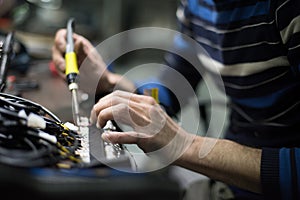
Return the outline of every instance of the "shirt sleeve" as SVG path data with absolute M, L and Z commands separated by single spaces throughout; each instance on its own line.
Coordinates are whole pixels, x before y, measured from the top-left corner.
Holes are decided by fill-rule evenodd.
M 300 177 L 300 148 L 282 148 L 280 149 L 264 148 L 262 152 L 261 171 L 261 179 L 263 190 L 264 195 L 266 199 L 300 199 L 300 189 L 299 185 Z

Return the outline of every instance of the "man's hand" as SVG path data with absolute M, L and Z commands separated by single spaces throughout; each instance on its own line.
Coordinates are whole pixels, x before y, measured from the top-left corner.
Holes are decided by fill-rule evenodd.
M 114 120 L 118 123 L 122 123 L 132 127 L 134 131 L 120 132 L 111 132 L 103 133 L 102 138 L 108 142 L 117 143 L 136 144 L 145 152 L 149 155 L 159 159 L 159 161 L 164 162 L 168 164 L 172 163 L 203 174 L 208 176 L 213 179 L 223 181 L 228 184 L 233 185 L 255 192 L 261 192 L 260 175 L 260 168 L 261 150 L 249 147 L 243 146 L 229 140 L 196 136 L 185 131 L 168 116 L 156 102 L 152 97 L 119 91 L 115 91 L 99 100 L 97 104 L 93 107 L 91 114 L 91 121 L 102 127 L 106 124 L 107 120 Z
M 88 90 L 88 89 L 95 88 L 96 91 L 91 91 L 98 93 L 106 93 L 110 92 L 116 88 L 121 89 L 119 90 L 134 91 L 136 86 L 129 80 L 118 74 L 110 72 L 107 68 L 107 66 L 104 62 L 101 56 L 98 52 L 96 48 L 91 44 L 91 42 L 84 37 L 73 32 L 74 43 L 74 47 L 77 58 L 78 65 L 81 72 L 84 71 L 85 76 L 82 81 L 81 87 Z M 59 29 L 56 33 L 52 50 L 52 59 L 60 76 L 65 80 L 65 60 L 64 56 L 66 48 L 66 39 L 67 29 Z
M 116 91 L 99 100 L 97 104 L 95 104 L 91 112 L 91 121 L 95 123 L 100 127 L 104 126 L 108 120 L 114 120 L 119 124 L 125 124 L 133 128 L 133 131 L 104 133 L 102 136 L 104 140 L 115 143 L 137 144 L 144 152 L 149 153 L 163 149 L 163 156 L 168 156 L 168 159 L 175 159 L 179 157 L 188 146 L 187 143 L 192 141 L 193 136 L 187 133 L 169 117 L 156 101 L 151 96 L 139 95 L 122 91 Z
M 76 53 L 77 58 L 78 66 L 84 65 L 85 70 L 91 75 L 92 75 L 91 80 L 96 79 L 97 82 L 92 84 L 96 84 L 101 82 L 101 86 L 97 89 L 102 92 L 106 92 L 111 90 L 113 86 L 109 80 L 112 79 L 113 73 L 109 72 L 106 65 L 103 61 L 100 55 L 96 50 L 89 40 L 80 35 L 73 33 L 74 43 L 74 49 Z M 54 43 L 52 49 L 52 59 L 60 76 L 65 79 L 65 60 L 64 56 L 66 48 L 67 43 L 66 39 L 67 29 L 61 29 L 57 31 L 55 36 Z

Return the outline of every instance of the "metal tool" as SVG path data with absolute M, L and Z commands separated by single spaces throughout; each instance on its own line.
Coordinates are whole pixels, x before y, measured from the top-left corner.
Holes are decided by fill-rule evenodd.
M 67 41 L 65 57 L 66 65 L 66 70 L 65 72 L 68 84 L 69 90 L 71 91 L 72 95 L 72 110 L 74 123 L 77 125 L 80 125 L 80 115 L 79 111 L 78 92 L 78 85 L 77 81 L 79 73 L 77 61 L 77 57 L 74 50 L 73 30 L 75 25 L 74 24 L 74 19 L 72 18 L 68 20 L 67 27 Z

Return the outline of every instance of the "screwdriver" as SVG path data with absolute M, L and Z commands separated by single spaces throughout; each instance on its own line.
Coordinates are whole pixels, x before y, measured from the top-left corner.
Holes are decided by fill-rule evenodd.
M 65 72 L 69 90 L 71 91 L 72 95 L 72 110 L 73 118 L 75 125 L 80 125 L 79 107 L 78 96 L 78 85 L 77 81 L 79 74 L 78 66 L 77 61 L 77 57 L 74 50 L 73 31 L 75 25 L 74 24 L 74 18 L 70 18 L 68 21 L 67 26 L 67 40 L 65 56 L 66 67 L 66 71 Z

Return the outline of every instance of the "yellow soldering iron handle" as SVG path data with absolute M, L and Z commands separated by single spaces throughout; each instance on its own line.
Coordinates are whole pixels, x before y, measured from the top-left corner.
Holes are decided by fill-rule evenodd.
M 65 54 L 66 69 L 65 74 L 68 75 L 72 73 L 79 74 L 78 66 L 77 61 L 77 57 L 75 53 L 76 52 L 69 52 Z

